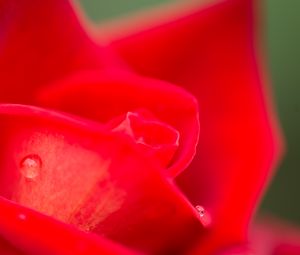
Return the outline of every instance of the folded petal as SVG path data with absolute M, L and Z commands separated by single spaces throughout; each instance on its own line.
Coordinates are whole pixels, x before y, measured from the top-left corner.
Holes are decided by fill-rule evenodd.
M 155 254 L 162 253 L 179 254 L 192 245 L 205 231 L 199 214 L 187 201 L 171 181 L 166 177 L 165 173 L 139 151 L 136 144 L 126 136 L 115 132 L 108 132 L 104 127 L 90 121 L 78 119 L 58 113 L 30 106 L 14 105 L 0 105 L 1 136 L 2 144 L 1 150 L 0 195 L 50 217 L 40 216 L 27 209 L 21 210 L 19 206 L 2 199 L 0 203 L 0 222 L 1 228 L 0 233 L 4 238 L 23 249 L 35 249 L 32 243 L 39 243 L 38 249 L 62 249 L 62 254 L 67 251 L 70 245 L 74 252 L 76 248 L 72 238 L 80 239 L 76 233 L 63 233 L 53 237 L 54 233 L 62 233 L 58 231 L 63 221 L 85 232 L 98 234 L 135 249 Z M 72 235 L 66 246 L 62 247 L 64 236 Z M 59 219 L 61 223 L 53 224 L 53 218 Z
M 133 26 L 129 35 L 108 38 L 111 42 L 112 47 L 140 74 L 168 81 L 180 85 L 192 93 L 198 99 L 200 114 L 201 132 L 196 156 L 190 168 L 178 178 L 178 183 L 195 205 L 200 201 L 211 213 L 216 232 L 212 231 L 212 236 L 201 247 L 202 254 L 217 247 L 216 243 L 227 245 L 235 240 L 241 240 L 245 238 L 247 224 L 275 161 L 280 153 L 280 148 L 274 115 L 272 113 L 263 83 L 257 51 L 257 41 L 255 30 L 254 1 L 248 0 L 227 0 L 214 3 L 206 8 L 177 16 L 171 14 L 169 22 L 165 16 L 163 22 L 156 21 L 159 17 L 154 16 L 152 20 L 156 26 L 151 26 L 135 31 Z M 136 23 L 143 24 L 142 20 Z
M 102 123 L 106 123 L 121 115 L 131 112 L 138 111 L 146 112 L 153 115 L 157 120 L 166 124 L 178 131 L 179 137 L 178 148 L 168 170 L 171 175 L 175 176 L 186 168 L 193 158 L 195 154 L 199 133 L 198 107 L 196 99 L 190 94 L 181 88 L 168 83 L 153 79 L 140 77 L 128 72 L 113 71 L 100 73 L 92 72 L 82 72 L 42 89 L 38 95 L 39 103 L 44 106 L 86 117 Z M 144 129 L 148 125 L 144 125 Z
M 115 64 L 115 60 L 110 54 L 109 48 L 99 47 L 90 39 L 80 23 L 72 6 L 67 0 L 40 1 L 38 0 L 29 1 L 23 0 L 3 0 L 0 4 L 0 101 L 11 102 L 32 102 L 32 95 L 36 87 L 40 86 L 44 83 L 58 79 L 74 71 L 85 69 L 96 69 L 109 67 Z

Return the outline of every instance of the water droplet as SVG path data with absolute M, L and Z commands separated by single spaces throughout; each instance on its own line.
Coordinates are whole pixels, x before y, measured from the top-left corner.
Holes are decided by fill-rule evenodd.
M 200 217 L 204 217 L 205 215 L 205 210 L 202 206 L 198 205 L 194 208 L 196 208 L 200 216 Z
M 39 176 L 42 165 L 42 162 L 40 157 L 34 153 L 23 158 L 20 164 L 20 171 L 22 175 L 26 178 L 30 180 L 33 180 Z
M 200 220 L 204 227 L 207 227 L 211 225 L 212 221 L 211 222 L 211 217 L 210 213 L 205 210 L 203 206 L 198 205 L 196 206 L 195 207 L 199 215 L 200 219 Z
M 26 218 L 27 218 L 25 214 L 22 213 L 18 215 L 18 218 L 21 220 L 26 220 Z

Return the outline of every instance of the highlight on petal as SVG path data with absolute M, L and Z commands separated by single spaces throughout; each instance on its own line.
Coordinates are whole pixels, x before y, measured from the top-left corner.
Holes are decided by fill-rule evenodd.
M 68 0 L 59 0 L 45 1 L 33 0 L 29 1 L 25 0 L 9 0 L 0 2 L 0 79 L 1 83 L 0 90 L 0 102 L 33 102 L 33 93 L 36 89 L 46 83 L 54 81 L 79 70 L 94 69 L 99 69 L 121 65 L 110 52 L 109 47 L 101 47 L 91 40 L 82 26 L 79 22 L 73 7 Z
M 45 88 L 38 93 L 38 98 L 41 105 L 82 116 L 95 120 L 102 123 L 107 123 L 116 118 L 130 112 L 147 112 L 161 124 L 155 126 L 157 129 L 160 125 L 160 133 L 162 129 L 173 137 L 177 131 L 179 136 L 178 148 L 172 160 L 168 166 L 168 171 L 173 177 L 177 175 L 187 167 L 195 155 L 199 132 L 198 106 L 195 98 L 184 90 L 171 84 L 157 80 L 137 76 L 133 74 L 118 71 L 97 73 L 95 72 L 85 72 L 79 73 Z M 143 130 L 148 133 L 153 131 L 154 125 L 143 125 Z M 162 157 L 170 157 L 173 152 L 171 151 Z M 176 136 L 171 143 L 177 143 Z M 162 161 L 168 161 L 167 158 Z M 172 127 L 173 131 L 168 127 Z M 160 138 L 156 135 L 156 139 Z
M 57 223 L 50 227 L 49 235 L 47 235 L 48 227 L 44 227 L 52 224 L 53 218 L 77 228 L 85 232 L 97 234 L 137 250 L 152 253 L 179 254 L 190 247 L 207 231 L 201 222 L 201 218 L 197 212 L 167 177 L 164 171 L 141 153 L 136 143 L 125 134 L 111 131 L 104 126 L 96 123 L 55 112 L 31 106 L 13 105 L 2 105 L 0 107 L 0 131 L 2 144 L 0 156 L 0 196 L 19 204 L 14 206 L 6 200 L 0 199 L 0 210 L 7 213 L 0 215 L 0 225 L 6 224 L 0 231 L 0 236 L 25 248 L 39 239 L 45 240 L 40 243 L 42 249 L 47 250 L 46 246 L 62 237 L 56 237 L 52 240 L 53 231 L 58 228 Z M 18 224 L 30 213 L 29 209 L 24 208 L 24 215 L 16 219 L 16 214 L 10 214 L 11 210 L 21 211 L 20 206 L 33 209 L 32 220 L 38 223 L 30 223 Z M 33 228 L 44 229 L 40 237 L 29 226 L 33 224 Z M 59 249 L 59 241 L 52 249 Z M 51 217 L 38 216 L 37 212 Z M 22 235 L 23 239 L 19 240 Z
M 226 0 L 217 2 L 205 8 L 191 11 L 188 16 L 186 12 L 181 16 L 165 18 L 160 24 L 156 16 L 152 18 L 157 26 L 149 26 L 146 30 L 134 32 L 124 37 L 110 38 L 111 45 L 136 72 L 142 75 L 167 81 L 181 86 L 190 92 L 196 97 L 199 104 L 201 131 L 196 155 L 190 167 L 177 178 L 177 182 L 180 187 L 194 204 L 200 203 L 211 212 L 214 222 L 211 233 L 201 245 L 199 252 L 203 254 L 213 251 L 216 247 L 225 246 L 245 240 L 247 225 L 261 195 L 266 182 L 271 175 L 271 171 L 281 152 L 281 143 L 277 128 L 276 119 L 270 107 L 270 99 L 266 95 L 266 90 L 263 86 L 264 78 L 261 72 L 261 65 L 258 55 L 258 46 L 255 32 L 256 24 L 255 1 L 247 0 Z

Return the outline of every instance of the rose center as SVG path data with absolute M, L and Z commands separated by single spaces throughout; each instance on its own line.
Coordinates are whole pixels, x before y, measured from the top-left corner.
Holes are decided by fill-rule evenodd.
M 158 161 L 161 166 L 166 167 L 169 165 L 179 145 L 179 140 L 180 136 L 178 131 L 169 125 L 164 123 L 157 119 L 149 112 L 145 110 L 138 110 L 140 111 L 129 112 L 123 116 L 118 117 L 110 122 L 109 125 L 113 132 L 119 132 L 127 135 L 133 139 L 135 143 L 139 146 L 143 153 Z

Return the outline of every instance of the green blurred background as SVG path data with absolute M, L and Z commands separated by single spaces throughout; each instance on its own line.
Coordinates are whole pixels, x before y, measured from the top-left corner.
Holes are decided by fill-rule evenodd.
M 266 26 L 265 36 L 267 53 L 275 97 L 277 107 L 287 142 L 287 152 L 283 161 L 262 203 L 261 210 L 273 214 L 300 224 L 300 183 L 298 183 L 300 176 L 300 154 L 300 118 L 300 28 L 300 0 L 267 0 L 263 1 Z M 173 0 L 112 0 L 108 1 L 92 0 L 81 0 L 83 6 L 92 20 L 97 21 L 124 14 L 159 3 L 166 2 L 170 2 Z

